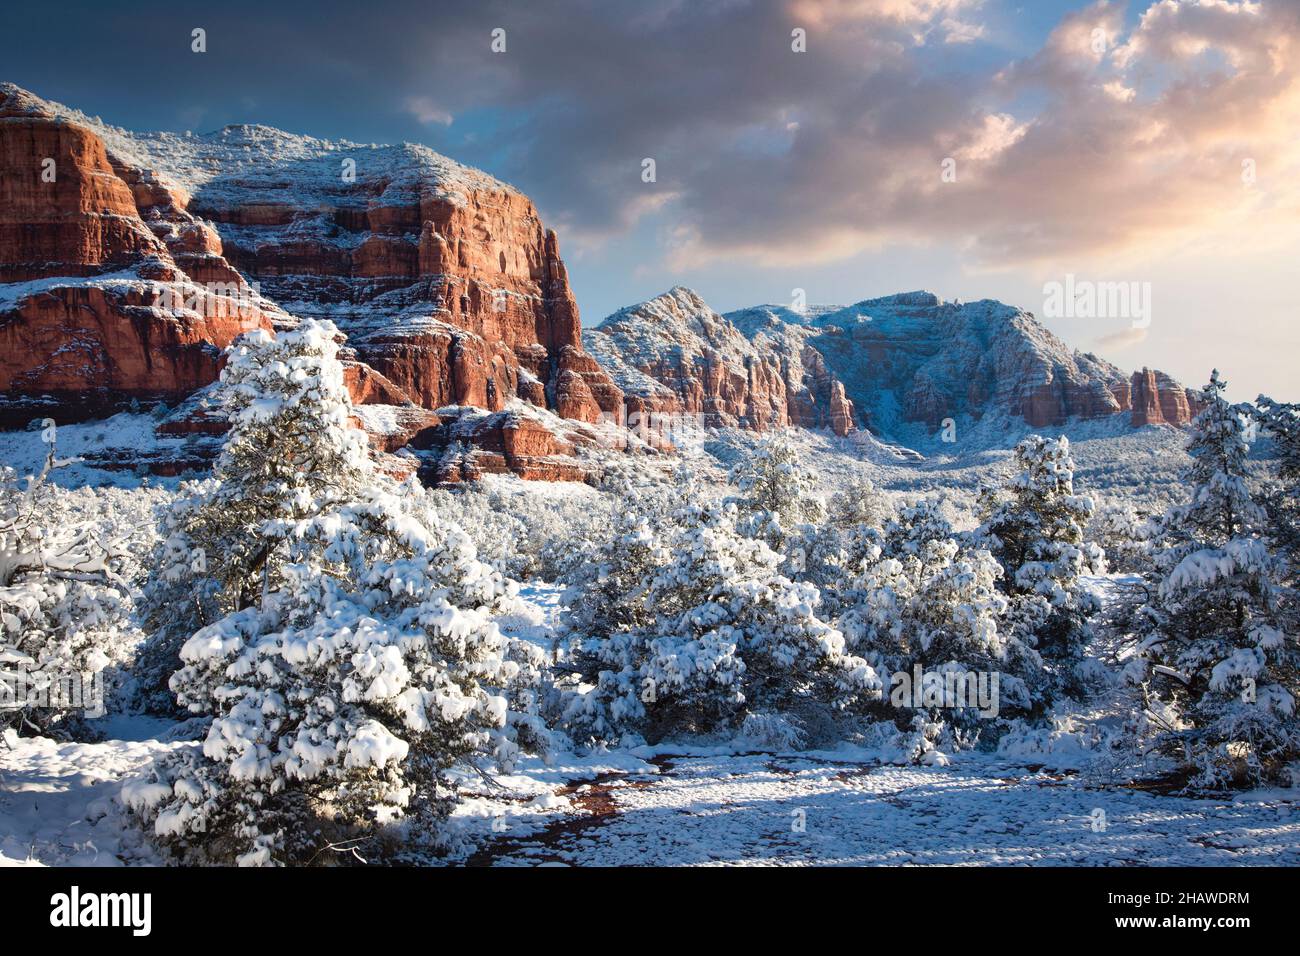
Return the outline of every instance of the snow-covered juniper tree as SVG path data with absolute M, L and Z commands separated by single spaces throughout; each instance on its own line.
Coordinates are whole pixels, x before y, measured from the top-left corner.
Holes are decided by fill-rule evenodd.
M 566 633 L 586 639 L 604 640 L 614 635 L 646 626 L 653 619 L 648 605 L 651 580 L 669 558 L 663 539 L 664 521 L 630 508 L 614 517 L 609 539 L 585 549 L 581 563 L 576 565 L 569 577 L 562 626 Z
M 446 771 L 475 752 L 514 746 L 500 731 L 507 718 L 507 690 L 519 671 L 492 617 L 508 586 L 499 574 L 478 560 L 468 535 L 438 517 L 426 492 L 412 481 L 400 485 L 377 471 L 364 450 L 364 435 L 347 427 L 348 405 L 331 324 L 310 322 L 276 340 L 256 332 L 233 348 L 225 377 L 233 420 L 218 478 L 194 509 L 203 519 L 186 526 L 178 561 L 203 548 L 208 571 L 223 590 L 222 615 L 184 641 L 170 686 L 185 710 L 213 718 L 203 746 L 165 757 L 123 791 L 125 801 L 150 825 L 157 838 L 185 859 L 250 864 L 316 861 L 331 848 L 390 848 L 393 834 L 410 854 L 438 847 L 453 794 Z
M 883 528 L 893 515 L 893 509 L 887 497 L 864 474 L 857 474 L 833 496 L 827 508 L 826 518 L 815 530 L 808 545 L 807 566 L 801 578 L 814 583 L 822 592 L 824 610 L 828 616 L 834 617 L 863 596 L 853 586 L 868 565 L 880 557 L 884 541 Z
M 616 740 L 629 721 L 626 705 L 610 694 L 615 675 L 633 667 L 642 636 L 656 621 L 650 606 L 651 582 L 669 557 L 663 535 L 666 525 L 664 518 L 642 514 L 630 500 L 628 509 L 614 517 L 609 537 L 600 543 L 588 545 L 568 577 L 559 632 L 568 649 L 564 668 L 597 687 L 597 693 L 571 695 L 565 708 L 564 723 L 578 739 Z
M 1080 575 L 1105 571 L 1104 554 L 1096 544 L 1084 541 L 1084 528 L 1095 507 L 1091 499 L 1074 493 L 1074 463 L 1067 438 L 1048 439 L 1033 434 L 1019 443 L 1015 450 L 1018 471 L 1000 488 L 985 488 L 980 496 L 984 520 L 974 537 L 997 558 L 1003 572 L 998 582 L 1009 603 L 1005 625 L 1023 644 L 1038 649 L 1055 692 L 1076 693 L 1081 690 L 1080 669 L 1090 633 L 1090 619 L 1101 608 L 1095 595 L 1081 586 Z
M 793 582 L 780 573 L 781 557 L 763 541 L 739 533 L 735 504 L 690 503 L 657 525 L 642 516 L 630 517 L 620 546 L 635 557 L 614 560 L 620 576 L 595 574 L 579 584 L 570 595 L 571 604 L 616 601 L 626 609 L 619 621 L 608 617 L 578 644 L 575 660 L 595 690 L 572 698 L 567 716 L 574 729 L 601 738 L 629 732 L 655 741 L 676 734 L 745 730 L 761 725 L 765 735 L 792 745 L 823 733 L 835 715 L 862 695 L 878 692 L 879 684 L 867 663 L 845 653 L 843 635 L 817 615 L 820 597 L 815 586 Z M 605 589 L 616 581 L 615 595 Z
M 55 424 L 47 419 L 42 426 L 48 449 L 39 473 L 20 478 L 12 468 L 0 468 L 0 728 L 13 725 L 20 732 L 80 734 L 82 717 L 101 713 L 105 702 L 104 669 L 127 658 L 132 642 L 126 620 L 130 607 L 129 585 L 121 574 L 127 555 L 117 540 L 68 506 L 68 495 L 49 482 L 51 472 L 64 463 L 55 456 Z
M 784 556 L 787 570 L 794 574 L 802 573 L 806 565 L 806 548 L 816 524 L 825 516 L 825 503 L 815 493 L 815 480 L 787 435 L 781 432 L 774 432 L 761 440 L 755 449 L 732 468 L 729 476 L 740 492 L 733 500 L 737 508 L 739 529 L 743 534 L 763 540 L 775 551 Z
M 834 494 L 826 507 L 825 518 L 826 524 L 839 528 L 854 528 L 859 527 L 882 528 L 893 516 L 893 509 L 888 498 L 867 475 L 859 472 L 854 474 L 843 487 Z
M 231 347 L 216 395 L 231 428 L 210 480 L 185 484 L 176 500 L 159 515 L 161 541 L 153 557 L 156 571 L 143 592 L 142 615 L 149 637 L 135 671 L 143 702 L 152 709 L 168 709 L 171 697 L 166 683 L 179 664 L 179 647 L 199 628 L 252 604 L 282 584 L 288 553 L 275 530 L 276 522 L 301 520 L 351 498 L 371 479 L 366 436 L 350 426 L 351 407 L 337 353 L 336 333 L 331 323 L 310 322 L 274 337 L 261 330 L 242 337 Z
M 1141 572 L 1147 570 L 1151 557 L 1151 540 L 1154 530 L 1149 514 L 1128 501 L 1113 500 L 1101 503 L 1093 513 L 1084 529 L 1085 542 L 1096 545 L 1104 553 L 1107 570 L 1118 572 Z
M 866 561 L 850 587 L 861 596 L 839 619 L 853 653 L 863 656 L 890 686 L 871 712 L 892 722 L 903 734 L 901 745 L 911 760 L 943 761 L 942 751 L 973 745 L 990 714 L 968 705 L 971 699 L 926 701 L 913 679 L 918 670 L 931 682 L 948 673 L 984 680 L 991 692 L 996 674 L 996 717 L 1026 712 L 1034 703 L 1031 684 L 1040 683 L 1038 654 L 999 627 L 1008 602 L 997 587 L 1002 569 L 987 551 L 973 546 L 951 528 L 936 499 L 924 499 L 903 504 L 885 528 L 883 551 L 875 561 Z
M 1144 691 L 1144 726 L 1157 750 L 1175 759 L 1187 771 L 1191 788 L 1211 790 L 1269 780 L 1289 780 L 1289 767 L 1300 754 L 1300 728 L 1296 716 L 1300 656 L 1295 636 L 1278 628 L 1277 607 L 1282 564 L 1268 549 L 1263 533 L 1267 516 L 1253 497 L 1246 475 L 1245 410 L 1226 401 L 1225 384 L 1216 369 L 1199 397 L 1204 406 L 1192 423 L 1188 450 L 1193 459 L 1185 480 L 1191 487 L 1187 502 L 1170 510 L 1162 520 L 1149 599 L 1139 613 L 1142 640 L 1125 676 Z

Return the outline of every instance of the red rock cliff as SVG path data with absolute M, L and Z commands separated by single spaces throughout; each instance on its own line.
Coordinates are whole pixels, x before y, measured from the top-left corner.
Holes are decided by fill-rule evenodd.
M 0 87 L 0 330 L 0 420 L 14 424 L 38 412 L 67 420 L 100 414 L 129 397 L 180 398 L 216 378 L 221 349 L 246 330 L 271 326 L 264 308 L 222 256 L 218 237 L 186 213 L 175 196 L 144 172 L 114 159 L 94 130 L 60 116 L 53 107 L 11 85 Z M 203 284 L 215 280 L 225 284 L 221 290 Z
M 16 422 L 37 412 L 63 418 L 98 414 L 131 397 L 183 397 L 216 378 L 221 350 L 246 329 L 291 324 L 297 316 L 330 318 L 346 335 L 356 361 L 348 377 L 358 403 L 412 404 L 431 410 L 454 404 L 501 410 L 520 400 L 587 423 L 623 414 L 623 393 L 582 348 L 580 319 L 554 232 L 544 228 L 530 199 L 513 188 L 417 145 L 382 147 L 328 142 L 256 126 L 236 126 L 205 136 L 127 133 L 6 84 L 0 90 L 0 344 L 0 412 Z M 53 159 L 52 182 L 41 177 Z

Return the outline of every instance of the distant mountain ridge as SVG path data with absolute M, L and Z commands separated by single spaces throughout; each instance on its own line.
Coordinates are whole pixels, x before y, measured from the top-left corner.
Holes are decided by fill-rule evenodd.
M 763 305 L 718 315 L 693 290 L 677 287 L 662 295 L 616 312 L 583 336 L 586 350 L 600 361 L 626 394 L 657 410 L 703 413 L 710 424 L 756 428 L 790 425 L 833 428 L 839 435 L 861 427 L 891 439 L 910 426 L 937 430 L 945 420 L 976 422 L 993 413 L 1015 418 L 1036 429 L 1125 414 L 1132 428 L 1152 424 L 1185 425 L 1196 411 L 1193 394 L 1163 373 L 1146 369 L 1130 374 L 1091 353 L 1074 351 L 1025 311 L 990 299 L 967 303 L 945 302 L 930 292 L 916 291 L 867 300 L 848 306 L 814 306 L 800 312 L 787 306 Z
M 615 313 L 584 335 L 584 348 L 600 362 L 623 391 L 628 407 L 663 413 L 701 414 L 707 427 L 741 427 L 761 430 L 790 426 L 827 427 L 842 435 L 854 429 L 854 409 L 818 351 L 803 346 L 804 331 L 784 322 L 769 335 L 746 335 L 731 321 L 713 311 L 695 291 L 678 286 L 663 295 Z

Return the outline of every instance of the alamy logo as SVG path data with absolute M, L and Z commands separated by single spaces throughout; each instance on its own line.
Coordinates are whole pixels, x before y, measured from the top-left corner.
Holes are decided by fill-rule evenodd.
M 35 662 L 27 657 L 0 668 L 0 713 L 31 708 L 82 711 L 86 718 L 95 719 L 103 717 L 106 711 L 103 673 L 51 672 L 35 668 Z
M 926 708 L 968 708 L 977 710 L 980 717 L 987 719 L 996 718 L 1000 712 L 999 688 L 1001 675 L 997 672 L 984 672 L 949 670 L 926 671 L 917 663 L 912 672 L 898 671 L 891 676 L 891 702 L 895 707 Z
M 1064 282 L 1051 281 L 1043 284 L 1044 314 L 1046 318 L 1093 318 L 1102 319 L 1121 318 L 1131 320 L 1133 328 L 1146 328 L 1150 326 L 1152 309 L 1151 282 L 1095 282 L 1087 280 L 1076 280 L 1074 274 L 1067 274 Z
M 59 893 L 52 896 L 50 922 L 52 926 L 62 928 L 93 927 L 130 927 L 136 937 L 148 936 L 151 931 L 151 893 L 81 893 L 78 886 L 73 885 L 69 893 Z

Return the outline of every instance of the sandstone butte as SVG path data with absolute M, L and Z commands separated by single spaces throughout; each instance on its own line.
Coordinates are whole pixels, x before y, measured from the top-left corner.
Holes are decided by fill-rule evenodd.
M 623 394 L 581 347 L 581 322 L 554 232 L 544 228 L 532 203 L 517 190 L 418 146 L 379 147 L 326 142 L 259 127 L 230 127 L 209 136 L 127 133 L 6 84 L 0 93 L 0 424 L 19 425 L 39 415 L 65 420 L 105 415 L 134 399 L 180 402 L 217 379 L 223 349 L 243 331 L 281 328 L 309 315 L 332 319 L 346 335 L 351 356 L 347 378 L 357 406 L 390 406 L 389 414 L 357 417 L 389 429 L 371 434 L 377 446 L 390 451 L 418 433 L 431 448 L 454 428 L 456 439 L 483 447 L 476 470 L 513 470 L 538 478 L 582 476 L 567 454 L 576 441 L 597 441 L 596 431 L 578 426 L 623 416 Z M 164 431 L 209 432 L 221 426 L 201 415 L 165 422 Z M 529 415 L 520 404 L 550 410 L 550 417 Z
M 382 453 L 408 446 L 438 452 L 432 477 L 448 482 L 504 470 L 536 479 L 580 479 L 586 473 L 574 450 L 610 439 L 610 425 L 654 413 L 697 415 L 707 425 L 762 429 L 792 425 L 828 428 L 841 435 L 872 422 L 873 390 L 885 383 L 905 398 L 904 416 L 928 422 L 953 410 L 952 383 L 915 358 L 916 346 L 854 329 L 766 314 L 762 328 L 713 313 L 691 290 L 678 290 L 618 313 L 585 336 L 555 233 L 544 227 L 531 201 L 516 189 L 417 145 L 381 146 L 325 141 L 259 126 L 232 126 L 211 134 L 131 134 L 7 84 L 0 84 L 0 428 L 47 416 L 63 421 L 107 415 L 133 400 L 177 404 L 161 431 L 209 434 L 222 429 L 195 400 L 218 377 L 223 349 L 246 330 L 286 328 L 305 316 L 332 319 L 346 337 L 347 379 L 361 424 Z M 961 407 L 999 401 L 1036 426 L 1130 410 L 1133 424 L 1186 422 L 1194 409 L 1186 391 L 1162 373 L 1144 370 L 1127 379 L 1105 363 L 1048 362 L 1032 357 L 1013 368 L 963 370 Z

